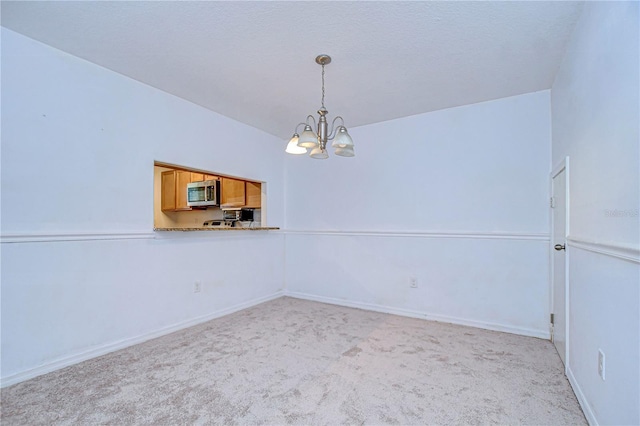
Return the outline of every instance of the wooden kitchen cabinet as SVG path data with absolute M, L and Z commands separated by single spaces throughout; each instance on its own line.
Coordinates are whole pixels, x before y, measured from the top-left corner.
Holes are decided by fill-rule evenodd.
M 221 180 L 221 207 L 241 207 L 245 206 L 245 181 L 241 180 L 223 177 Z
M 187 204 L 187 184 L 191 182 L 191 172 L 176 170 L 162 172 L 162 180 L 161 184 L 162 188 L 161 197 L 161 211 L 169 211 L 192 210 Z
M 246 202 L 245 207 L 250 208 L 261 208 L 261 183 L 251 182 L 247 181 L 245 184 L 245 194 Z
M 220 180 L 217 176 L 206 174 L 194 172 L 191 172 L 191 182 L 199 182 L 213 180 Z
M 204 178 L 204 174 L 191 172 L 190 175 L 191 175 L 190 182 L 200 182 L 205 180 Z

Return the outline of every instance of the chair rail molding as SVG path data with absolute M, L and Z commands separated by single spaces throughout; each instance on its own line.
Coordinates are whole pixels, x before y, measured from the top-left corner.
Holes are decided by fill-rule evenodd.
M 0 243 L 20 243 L 43 242 L 83 241 L 110 240 L 148 239 L 155 239 L 155 234 L 151 232 L 129 231 L 123 231 L 121 232 L 59 232 L 53 233 L 39 232 L 26 232 L 6 234 L 0 235 Z
M 636 246 L 611 242 L 601 242 L 573 235 L 569 235 L 567 238 L 567 244 L 571 247 L 609 256 L 636 263 L 640 263 L 640 247 Z
M 451 238 L 474 239 L 497 239 L 520 240 L 528 240 L 549 241 L 550 237 L 549 233 L 527 233 L 501 232 L 449 231 L 442 232 L 438 231 L 377 231 L 355 230 L 351 231 L 347 230 L 283 230 L 282 233 L 289 235 L 315 235 L 338 236 L 359 236 L 382 237 L 428 238 Z

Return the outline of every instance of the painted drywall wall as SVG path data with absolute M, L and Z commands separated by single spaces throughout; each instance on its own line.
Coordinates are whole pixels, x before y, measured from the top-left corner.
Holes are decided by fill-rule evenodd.
M 640 158 L 638 136 L 638 122 L 639 112 L 637 2 L 614 2 L 610 4 L 587 4 L 552 88 L 553 128 L 553 165 L 557 164 L 569 154 L 571 161 L 571 234 L 576 237 L 590 238 L 596 241 L 636 245 L 638 241 L 640 226 L 638 215 L 640 199 L 637 183 L 640 179 L 638 163 Z
M 639 8 L 637 2 L 586 2 L 551 91 L 553 164 L 559 164 L 566 156 L 570 156 L 570 225 L 568 249 L 569 273 L 569 353 L 567 372 L 591 424 L 640 424 L 640 267 L 638 263 L 640 191 L 639 72 Z M 605 353 L 605 381 L 598 376 L 598 349 Z
M 111 349 L 277 294 L 283 283 L 284 236 L 276 233 L 260 232 L 225 234 L 215 233 L 153 234 L 154 159 L 268 182 L 269 225 L 283 225 L 283 155 L 279 140 L 262 132 L 2 28 L 2 329 L 2 372 L 3 384 Z M 202 292 L 193 293 L 194 281 L 201 281 Z
M 153 160 L 264 181 L 278 188 L 282 178 L 280 140 L 263 132 L 162 92 L 53 49 L 49 49 L 9 30 L 3 29 L 3 106 L 3 128 L 2 233 L 30 232 L 138 231 L 151 229 L 153 222 Z M 47 197 L 47 209 L 33 208 L 33 196 L 23 189 L 25 180 L 42 183 L 46 194 L 56 193 Z M 268 195 L 270 224 L 280 225 L 283 217 L 283 200 L 280 190 Z M 87 209 L 86 205 L 106 207 L 102 209 Z
M 288 291 L 304 297 L 319 297 L 346 304 L 361 304 L 391 311 L 544 337 L 548 337 L 548 215 L 550 144 L 550 116 L 549 91 L 545 91 L 450 109 L 351 129 L 356 151 L 355 158 L 331 157 L 326 161 L 313 160 L 305 156 L 288 157 L 286 161 L 286 283 Z M 419 288 L 409 288 L 409 277 L 417 278 Z
M 534 93 L 429 113 L 351 129 L 356 155 L 350 159 L 333 155 L 327 160 L 311 160 L 307 155 L 287 156 L 286 209 L 286 229 L 343 230 L 379 230 L 412 231 L 417 230 L 503 232 L 548 232 L 548 174 L 550 150 L 549 91 Z
M 215 316 L 239 305 L 263 300 L 278 293 L 282 283 L 283 237 L 262 232 L 235 233 L 231 234 L 181 235 L 146 239 L 12 243 L 2 244 L 2 363 L 3 385 L 82 360 L 153 337 L 164 330 L 174 330 Z M 201 283 L 201 291 L 195 294 L 192 287 L 197 280 Z

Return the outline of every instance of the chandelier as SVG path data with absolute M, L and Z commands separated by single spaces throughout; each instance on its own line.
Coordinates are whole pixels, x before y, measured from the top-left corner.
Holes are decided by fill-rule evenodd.
M 324 159 L 329 158 L 326 147 L 328 140 L 332 141 L 331 147 L 334 148 L 334 154 L 345 157 L 352 157 L 355 155 L 353 142 L 344 125 L 344 120 L 339 116 L 335 117 L 332 122 L 330 132 L 328 129 L 327 117 L 328 112 L 325 107 L 324 103 L 325 93 L 325 84 L 324 80 L 325 72 L 325 66 L 331 62 L 331 57 L 323 54 L 316 56 L 315 62 L 322 66 L 322 95 L 321 108 L 316 112 L 320 115 L 316 126 L 315 118 L 311 115 L 307 115 L 306 122 L 297 124 L 293 135 L 289 142 L 285 151 L 291 154 L 305 154 L 310 149 L 309 154 L 311 158 L 320 159 Z M 301 125 L 305 127 L 303 131 L 299 136 L 298 131 Z M 340 120 L 340 124 L 335 128 L 336 120 Z M 312 128 L 310 122 L 317 130 L 317 134 Z

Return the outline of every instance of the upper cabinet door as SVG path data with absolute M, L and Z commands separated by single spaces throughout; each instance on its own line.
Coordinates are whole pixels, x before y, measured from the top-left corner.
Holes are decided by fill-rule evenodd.
M 191 181 L 191 173 L 184 171 L 177 171 L 176 188 L 176 210 L 191 210 L 187 203 L 187 186 Z
M 187 204 L 187 184 L 191 182 L 191 173 L 184 171 L 175 170 L 162 172 L 162 178 L 161 211 L 168 211 L 191 210 L 191 209 Z
M 245 206 L 245 181 L 223 177 L 221 181 L 221 207 L 241 207 Z
M 166 171 L 161 174 L 162 179 L 161 184 L 162 191 L 161 192 L 161 211 L 174 211 L 176 206 L 176 171 Z
M 204 174 L 191 172 L 190 174 L 191 176 L 191 182 L 200 182 L 204 180 Z
M 250 208 L 261 208 L 261 183 L 249 182 L 248 180 L 245 187 L 246 203 L 245 207 Z

